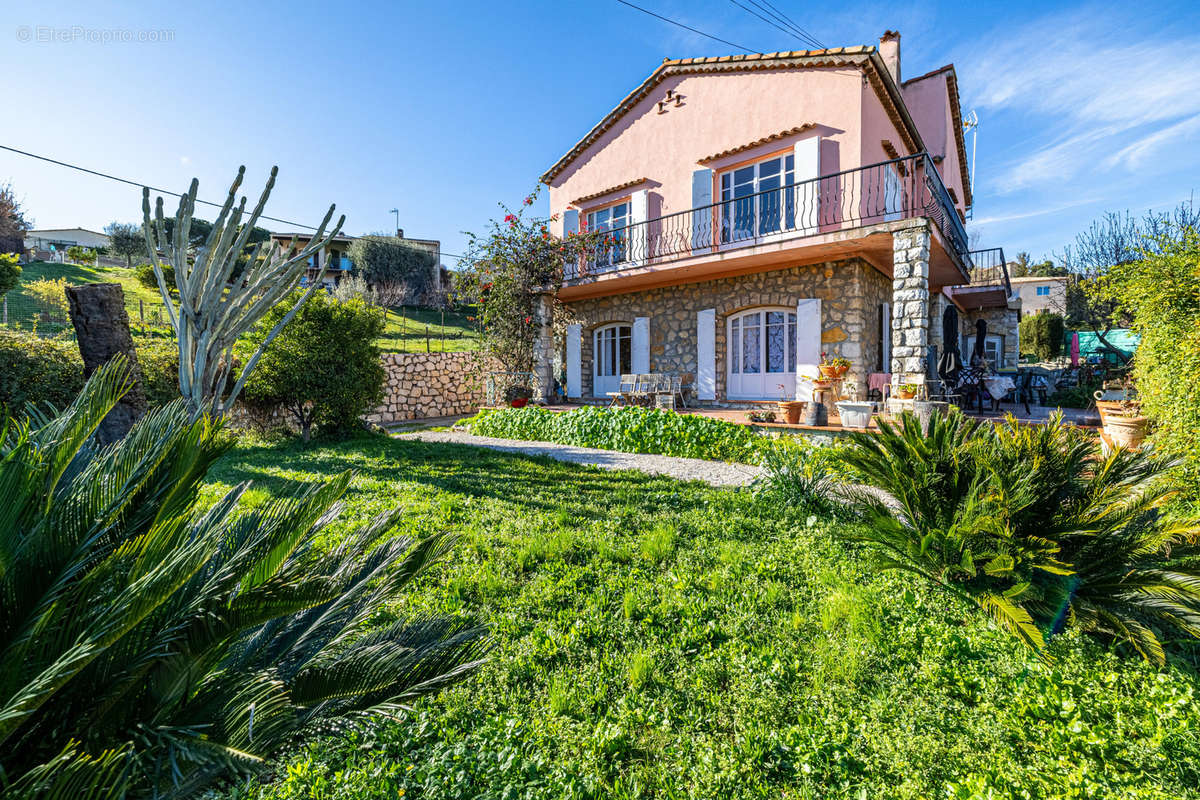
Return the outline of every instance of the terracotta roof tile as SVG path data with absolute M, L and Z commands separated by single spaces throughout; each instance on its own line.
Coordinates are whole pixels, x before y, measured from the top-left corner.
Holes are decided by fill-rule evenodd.
M 574 200 L 570 201 L 570 205 L 578 206 L 591 200 L 625 189 L 631 188 L 647 182 L 648 178 L 642 177 L 613 186 L 581 197 Z
M 817 126 L 813 123 L 805 123 L 805 124 L 765 136 L 757 140 L 722 151 L 699 159 L 697 163 L 705 163 L 752 149 L 759 146 L 810 130 Z

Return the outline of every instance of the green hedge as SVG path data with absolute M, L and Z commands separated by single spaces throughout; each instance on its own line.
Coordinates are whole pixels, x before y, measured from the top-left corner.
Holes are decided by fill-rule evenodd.
M 757 433 L 748 427 L 721 420 L 663 410 L 632 407 L 609 409 L 586 407 L 560 413 L 534 407 L 519 409 L 486 409 L 463 423 L 476 435 L 532 441 L 542 441 L 634 453 L 642 453 L 746 463 L 757 463 L 764 448 L 770 447 L 771 438 Z
M 1022 317 L 1019 324 L 1019 338 L 1022 355 L 1031 354 L 1041 361 L 1047 361 L 1059 356 L 1063 348 L 1065 328 L 1062 315 L 1048 312 L 1039 312 Z
M 83 385 L 82 362 L 77 349 L 72 342 L 40 337 L 34 334 L 15 331 L 0 331 L 0 405 L 5 413 L 21 414 L 28 402 L 40 406 L 48 403 L 61 409 L 70 403 Z

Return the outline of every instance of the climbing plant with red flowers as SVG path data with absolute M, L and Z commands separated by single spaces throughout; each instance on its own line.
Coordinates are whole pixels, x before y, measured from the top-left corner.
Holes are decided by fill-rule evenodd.
M 510 372 L 533 372 L 534 346 L 539 326 L 537 308 L 538 296 L 544 291 L 556 292 L 561 285 L 566 263 L 576 263 L 594 242 L 594 234 L 571 233 L 564 240 L 550 230 L 557 217 L 539 217 L 532 214 L 531 209 L 541 189 L 526 197 L 516 210 L 502 204 L 503 218 L 491 221 L 487 234 L 469 234 L 468 257 L 455 285 L 464 298 L 477 304 L 484 351 Z M 566 325 L 566 314 L 555 298 L 553 302 L 556 334 Z

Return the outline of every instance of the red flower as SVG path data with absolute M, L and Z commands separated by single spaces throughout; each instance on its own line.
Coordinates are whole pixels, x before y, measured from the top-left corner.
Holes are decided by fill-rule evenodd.
M 525 198 L 524 203 L 527 206 L 531 205 L 534 201 L 533 195 L 530 195 Z
M 531 320 L 531 318 L 530 316 L 526 316 L 524 320 L 525 322 L 525 324 L 530 324 Z
M 511 213 L 505 216 L 504 221 L 510 224 L 510 226 L 515 226 L 517 220 L 516 216 Z

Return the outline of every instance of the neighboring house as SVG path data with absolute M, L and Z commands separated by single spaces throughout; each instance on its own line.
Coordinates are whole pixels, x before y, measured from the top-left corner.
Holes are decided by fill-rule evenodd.
M 348 254 L 350 245 L 357 236 L 337 236 L 326 249 L 309 257 L 309 268 L 305 280 L 316 280 L 323 266 L 326 270 L 322 281 L 327 288 L 333 288 L 353 268 Z M 433 296 L 442 296 L 449 283 L 448 277 L 440 264 L 440 241 L 406 238 L 402 229 L 397 231 L 397 238 L 402 245 L 431 253 L 434 266 L 432 280 Z M 295 243 L 296 249 L 304 249 L 312 239 L 312 233 L 272 233 L 271 238 L 287 250 Z
M 106 247 L 110 244 L 110 239 L 106 234 L 81 228 L 70 228 L 66 229 L 41 229 L 28 231 L 25 235 L 24 245 L 26 250 L 31 252 L 34 259 L 49 260 L 60 257 L 56 254 L 63 253 L 72 246 L 80 246 L 91 249 Z
M 1039 277 L 1030 276 L 1010 279 L 1014 290 L 1021 299 L 1021 312 L 1025 314 L 1047 311 L 1065 314 L 1068 276 Z
M 851 378 L 865 396 L 867 374 L 891 372 L 893 383 L 921 380 L 942 344 L 943 314 L 948 303 L 959 307 L 963 335 L 983 316 L 1004 340 L 999 351 L 1016 364 L 1016 307 L 1000 250 L 970 253 L 964 223 L 971 201 L 956 76 L 952 65 L 900 82 L 900 34 L 888 31 L 876 46 L 665 61 L 543 176 L 563 236 L 580 229 L 608 231 L 608 241 L 582 263 L 569 265 L 559 296 L 573 318 L 564 345 L 565 386 L 568 397 L 602 397 L 614 389 L 622 373 L 669 372 L 692 377 L 701 401 L 731 402 L 806 395 L 822 351 L 852 361 Z
M 332 289 L 352 267 L 347 252 L 354 237 L 340 235 L 332 239 L 328 247 L 309 256 L 305 284 L 321 277 L 322 283 L 328 288 Z M 271 233 L 272 241 L 279 244 L 285 251 L 293 248 L 298 251 L 306 248 L 314 235 L 310 233 Z

